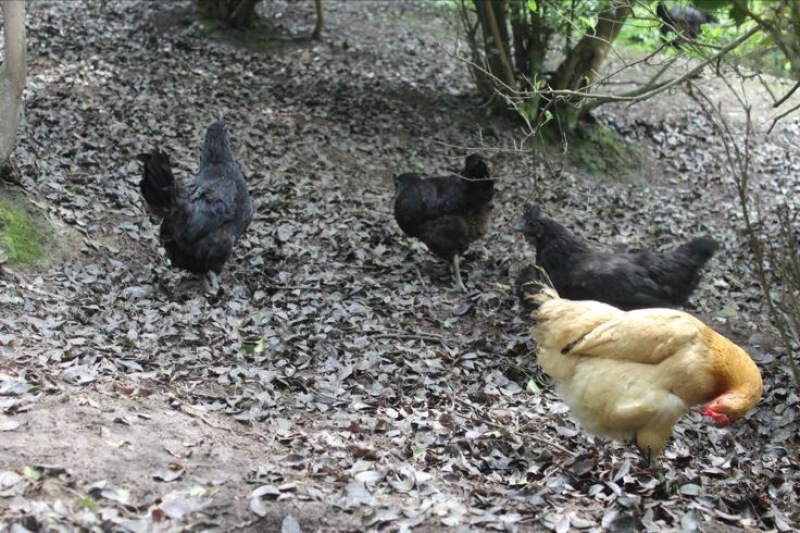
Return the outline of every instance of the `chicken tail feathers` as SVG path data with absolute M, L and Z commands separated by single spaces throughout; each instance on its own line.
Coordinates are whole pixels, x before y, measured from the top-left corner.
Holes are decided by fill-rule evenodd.
M 552 284 L 546 272 L 540 266 L 526 266 L 520 273 L 517 279 L 516 286 L 516 293 L 525 314 L 528 314 L 536 310 L 545 302 L 559 297 Z
M 709 237 L 700 237 L 694 239 L 678 248 L 678 251 L 688 256 L 697 267 L 701 267 L 706 264 L 720 247 L 719 243 L 715 240 Z
M 167 214 L 173 205 L 176 193 L 175 189 L 176 185 L 169 158 L 165 153 L 157 149 L 150 153 L 138 155 L 138 159 L 144 164 L 143 171 L 143 177 L 140 183 L 140 191 L 148 206 L 155 215 L 162 218 Z

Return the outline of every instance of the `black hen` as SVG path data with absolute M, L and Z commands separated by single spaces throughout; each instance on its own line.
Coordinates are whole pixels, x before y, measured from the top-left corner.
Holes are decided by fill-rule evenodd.
M 395 177 L 395 195 L 394 214 L 400 228 L 408 235 L 420 239 L 436 255 L 452 264 L 458 288 L 466 292 L 459 270 L 460 256 L 465 253 L 471 243 L 484 235 L 487 230 L 492 207 L 491 202 L 494 192 L 494 181 L 490 177 L 486 161 L 476 153 L 466 158 L 465 166 L 460 175 L 454 175 L 424 179 L 414 173 L 408 173 Z
M 242 172 L 229 146 L 223 122 L 219 121 L 209 125 L 201 148 L 199 173 L 189 184 L 183 184 L 175 180 L 168 156 L 158 149 L 138 157 L 144 164 L 140 190 L 152 214 L 161 220 L 160 239 L 173 266 L 195 273 L 204 274 L 208 291 L 217 292 L 218 276 L 229 257 L 233 247 L 248 226 L 253 216 L 252 204 Z
M 719 243 L 708 237 L 696 238 L 672 251 L 663 253 L 649 252 L 612 253 L 593 250 L 583 241 L 560 224 L 542 215 L 538 205 L 529 205 L 516 227 L 536 249 L 536 263 L 545 270 L 557 292 L 564 298 L 575 300 L 594 300 L 606 303 L 623 310 L 657 307 L 672 307 L 684 305 L 699 283 L 701 269 L 719 248 Z
M 675 7 L 667 9 L 662 2 L 658 2 L 656 9 L 656 14 L 663 22 L 660 29 L 662 39 L 666 39 L 667 34 L 671 31 L 675 32 L 677 36 L 671 41 L 672 46 L 677 47 L 687 41 L 696 39 L 701 34 L 701 26 L 707 23 L 716 22 L 715 17 L 696 8 L 691 6 L 687 6 Z

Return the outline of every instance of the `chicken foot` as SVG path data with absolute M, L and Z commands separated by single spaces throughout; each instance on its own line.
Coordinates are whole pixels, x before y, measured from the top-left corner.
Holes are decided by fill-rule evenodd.
M 652 450 L 651 446 L 649 445 L 648 444 L 646 454 L 643 449 L 639 448 L 640 453 L 647 463 L 648 466 L 655 466 L 653 461 Z
M 203 282 L 204 288 L 207 294 L 214 296 L 218 294 L 220 286 L 219 279 L 219 275 L 213 271 L 209 271 L 203 275 Z
M 464 293 L 468 292 L 462 280 L 460 272 L 460 257 L 458 254 L 454 254 L 452 265 L 455 277 L 456 283 L 457 288 Z

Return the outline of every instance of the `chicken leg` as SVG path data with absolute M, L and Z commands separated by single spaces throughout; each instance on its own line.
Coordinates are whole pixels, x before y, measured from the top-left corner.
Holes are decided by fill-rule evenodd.
M 455 277 L 456 283 L 457 288 L 464 293 L 468 292 L 462 280 L 460 273 L 460 256 L 456 253 L 453 258 L 453 261 L 452 265 Z
M 213 271 L 209 271 L 203 275 L 203 280 L 204 288 L 207 294 L 214 296 L 218 294 L 219 290 L 219 277 L 217 273 Z

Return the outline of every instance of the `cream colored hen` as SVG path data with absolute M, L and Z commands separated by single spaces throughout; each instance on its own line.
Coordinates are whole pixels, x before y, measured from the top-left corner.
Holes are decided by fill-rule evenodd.
M 741 417 L 757 403 L 762 391 L 762 382 L 759 370 L 745 351 L 689 314 L 671 309 L 645 309 L 626 312 L 600 302 L 563 300 L 553 289 L 546 288 L 531 298 L 537 307 L 530 315 L 536 321 L 530 332 L 538 344 L 538 365 L 555 380 L 557 390 L 575 417 L 586 430 L 594 434 L 620 440 L 633 440 L 647 460 L 657 460 L 676 422 L 693 406 L 703 404 L 702 412 L 718 427 L 726 426 Z

